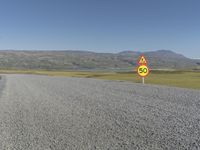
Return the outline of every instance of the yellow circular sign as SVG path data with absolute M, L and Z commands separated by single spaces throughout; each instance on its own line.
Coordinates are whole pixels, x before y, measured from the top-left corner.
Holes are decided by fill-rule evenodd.
M 149 73 L 149 69 L 146 65 L 142 65 L 138 67 L 137 71 L 140 76 L 143 77 L 147 76 Z

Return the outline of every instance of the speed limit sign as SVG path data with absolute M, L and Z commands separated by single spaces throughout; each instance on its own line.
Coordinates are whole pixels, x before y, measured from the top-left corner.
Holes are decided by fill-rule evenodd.
M 149 73 L 149 69 L 146 65 L 142 65 L 138 67 L 137 72 L 141 77 L 146 77 Z
M 141 55 L 138 61 L 138 65 L 139 65 L 137 69 L 137 71 L 138 75 L 142 77 L 142 82 L 144 85 L 145 80 L 144 82 L 146 76 L 148 75 L 150 71 L 147 65 L 148 63 L 148 62 L 144 55 Z

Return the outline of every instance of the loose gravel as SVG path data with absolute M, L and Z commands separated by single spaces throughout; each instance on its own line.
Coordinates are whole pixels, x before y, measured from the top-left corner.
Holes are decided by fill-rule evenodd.
M 53 77 L 34 75 L 3 75 L 0 81 L 0 149 L 11 150 L 78 150 L 92 150 L 96 149 L 101 150 L 119 150 L 123 149 L 140 150 L 193 150 L 200 149 L 200 91 L 152 85 L 145 85 L 125 82 L 80 78 Z

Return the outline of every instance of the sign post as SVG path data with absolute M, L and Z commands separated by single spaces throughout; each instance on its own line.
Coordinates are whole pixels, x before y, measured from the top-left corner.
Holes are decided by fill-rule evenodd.
M 150 71 L 147 65 L 147 60 L 143 54 L 138 61 L 138 66 L 137 71 L 138 75 L 142 77 L 142 84 L 146 83 L 145 82 L 145 78 L 149 73 Z

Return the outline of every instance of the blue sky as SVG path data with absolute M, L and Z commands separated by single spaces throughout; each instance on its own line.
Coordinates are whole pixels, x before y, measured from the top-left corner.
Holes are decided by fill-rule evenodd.
M 66 49 L 75 50 L 90 50 L 98 52 L 117 52 L 125 50 L 142 51 L 149 51 L 161 49 L 173 50 L 174 51 L 183 54 L 188 57 L 195 58 L 200 58 L 200 0 L 0 0 L 0 49 L 8 49 L 43 50 L 47 49 L 56 50 L 62 50 Z

